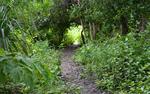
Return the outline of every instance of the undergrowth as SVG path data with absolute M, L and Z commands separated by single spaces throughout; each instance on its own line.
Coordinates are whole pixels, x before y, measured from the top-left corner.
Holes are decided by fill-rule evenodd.
M 68 90 L 63 81 L 62 82 L 59 75 L 60 73 L 60 67 L 59 69 L 60 63 L 59 58 L 60 54 L 58 51 L 48 48 L 47 40 L 43 42 L 38 42 L 32 45 L 30 55 L 28 56 L 22 54 L 17 52 L 12 53 L 6 52 L 1 49 L 0 50 L 0 93 L 3 94 L 66 94 L 64 93 L 69 91 Z
M 143 32 L 145 33 L 140 33 L 138 34 L 134 33 L 130 33 L 126 36 L 116 36 L 116 37 L 102 42 L 101 40 L 93 42 L 88 43 L 86 47 L 81 47 L 83 48 L 78 49 L 75 55 L 75 61 L 79 62 L 85 66 L 85 73 L 88 75 L 93 75 L 90 77 L 94 78 L 95 82 L 99 88 L 110 92 L 116 94 L 149 94 L 150 92 L 150 36 L 149 38 L 150 32 Z

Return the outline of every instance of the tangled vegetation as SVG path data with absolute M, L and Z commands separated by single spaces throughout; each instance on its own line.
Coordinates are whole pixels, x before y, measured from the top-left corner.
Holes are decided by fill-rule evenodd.
M 85 73 L 93 76 L 91 76 L 99 88 L 112 92 L 115 94 L 148 94 L 150 89 L 150 63 L 149 65 L 150 59 L 150 44 L 149 31 L 144 33 L 137 34 L 133 33 L 129 33 L 127 36 L 123 37 L 118 36 L 114 38 L 104 41 L 99 40 L 94 43 L 88 43 L 86 48 L 84 47 L 80 48 L 77 52 L 75 56 L 75 61 L 79 62 L 85 66 Z
M 33 94 L 44 94 L 49 92 L 50 93 L 62 92 L 61 89 L 62 91 L 63 82 L 61 82 L 60 78 L 58 75 L 60 74 L 60 70 L 59 65 L 60 65 L 59 60 L 59 54 L 57 51 L 48 48 L 48 45 L 45 40 L 45 42 L 39 42 L 33 45 L 32 48 L 32 52 L 30 56 L 27 56 L 20 53 L 13 53 L 5 52 L 2 50 L 1 49 L 0 60 L 0 70 L 1 72 L 0 77 L 1 75 L 0 82 L 0 93 L 9 94 L 19 94 L 24 93 L 26 92 L 28 94 L 29 92 Z M 14 86 L 12 89 L 12 85 Z
M 85 68 L 85 75 L 92 75 L 93 79 L 99 88 L 115 94 L 150 94 L 150 41 L 149 37 L 150 33 L 150 9 L 149 0 L 79 0 L 0 0 L 0 93 L 9 94 L 64 94 L 70 92 L 72 89 L 66 86 L 60 77 L 60 62 L 59 60 L 61 55 L 58 49 L 74 44 L 82 46 L 77 52 L 75 56 L 75 61 L 80 62 Z
M 67 92 L 71 91 L 71 88 L 67 87 L 61 79 L 60 76 L 60 60 L 59 62 L 60 53 L 55 49 L 53 49 L 53 44 L 56 43 L 55 46 L 56 45 L 60 43 L 56 37 L 60 38 L 59 37 L 55 31 L 59 30 L 59 31 L 63 29 L 56 28 L 54 29 L 50 27 L 47 27 L 44 22 L 48 20 L 47 17 L 51 16 L 50 15 L 50 10 L 53 10 L 54 6 L 57 6 L 53 3 L 58 3 L 51 0 L 38 1 L 38 0 L 34 1 L 26 0 L 27 1 L 21 0 L 3 0 L 1 1 L 0 2 L 0 93 L 5 94 L 50 94 L 48 93 L 57 94 L 63 94 Z M 59 43 L 55 42 L 58 41 Z M 44 25 L 44 27 L 41 26 Z

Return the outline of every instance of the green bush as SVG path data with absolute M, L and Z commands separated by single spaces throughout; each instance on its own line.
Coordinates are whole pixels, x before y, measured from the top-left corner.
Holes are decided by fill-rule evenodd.
M 127 36 L 121 36 L 123 37 L 118 36 L 109 40 L 103 42 L 97 41 L 94 43 L 89 43 L 86 48 L 84 47 L 80 48 L 77 52 L 75 56 L 75 60 L 85 65 L 86 71 L 86 73 L 91 74 L 94 76 L 95 80 L 94 78 L 96 85 L 102 89 L 104 89 L 117 94 L 120 92 L 120 94 L 126 93 L 124 94 L 149 94 L 150 92 L 150 38 L 149 36 L 150 32 L 146 32 L 144 33 L 137 34 L 133 33 L 129 33 Z
M 31 47 L 32 49 L 30 56 L 28 56 L 18 53 L 11 53 L 5 52 L 2 50 L 0 50 L 0 93 L 7 94 L 12 94 L 12 92 L 14 92 L 18 94 L 25 93 L 30 94 L 28 93 L 37 94 L 46 94 L 48 93 L 59 94 L 63 92 L 64 92 L 64 88 L 63 83 L 58 75 L 60 74 L 59 61 L 59 55 L 58 51 L 51 49 L 48 48 L 48 44 L 46 40 L 45 42 L 38 42 Z

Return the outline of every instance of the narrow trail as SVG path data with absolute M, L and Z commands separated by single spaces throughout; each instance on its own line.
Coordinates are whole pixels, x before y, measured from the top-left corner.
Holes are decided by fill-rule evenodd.
M 72 46 L 70 46 L 68 47 L 63 50 L 63 54 L 61 58 L 61 68 L 62 76 L 65 80 L 67 82 L 72 84 L 73 85 L 77 85 L 75 86 L 80 87 L 80 93 L 78 94 L 106 94 L 104 93 L 103 93 L 99 90 L 98 90 L 93 82 L 92 84 L 92 81 L 88 80 L 85 78 L 81 78 L 80 73 L 81 75 L 82 71 L 83 68 L 75 63 L 72 58 L 73 55 L 75 51 L 76 47 Z

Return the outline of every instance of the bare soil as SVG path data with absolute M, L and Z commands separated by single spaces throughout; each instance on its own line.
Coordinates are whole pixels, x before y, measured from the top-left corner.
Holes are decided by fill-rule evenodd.
M 61 58 L 61 70 L 62 74 L 61 74 L 63 79 L 67 82 L 65 83 L 70 83 L 70 85 L 77 85 L 75 86 L 80 87 L 80 93 L 78 94 L 104 94 L 106 93 L 102 92 L 96 88 L 96 85 L 91 81 L 86 78 L 81 77 L 82 72 L 83 68 L 83 67 L 78 65 L 78 64 L 73 61 L 72 57 L 74 53 L 76 48 L 78 47 L 75 46 L 70 46 L 68 47 L 63 50 L 63 54 Z

